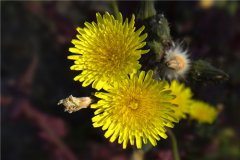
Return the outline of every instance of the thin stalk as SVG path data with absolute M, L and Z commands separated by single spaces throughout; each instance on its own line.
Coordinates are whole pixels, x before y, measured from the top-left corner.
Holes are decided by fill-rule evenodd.
M 176 160 L 180 160 L 180 157 L 178 149 L 177 142 L 176 138 L 173 132 L 169 129 L 168 128 L 167 132 L 170 138 L 171 138 L 172 144 L 173 159 Z
M 116 0 L 113 0 L 112 2 L 112 6 L 115 17 L 117 17 L 119 12 L 119 9 L 118 4 Z
M 134 150 L 130 159 L 131 160 L 144 160 L 144 156 L 145 152 L 142 150 Z
M 141 4 L 139 12 L 137 17 L 141 19 L 142 20 L 143 20 L 156 15 L 156 9 L 155 11 L 154 1 L 152 0 L 148 0 L 146 1 L 141 1 Z

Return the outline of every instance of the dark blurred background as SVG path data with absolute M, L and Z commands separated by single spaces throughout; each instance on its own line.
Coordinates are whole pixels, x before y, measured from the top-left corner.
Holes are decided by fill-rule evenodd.
M 90 87 L 82 88 L 80 83 L 72 80 L 78 73 L 70 70 L 71 61 L 67 60 L 68 48 L 72 46 L 71 41 L 75 36 L 77 26 L 83 27 L 83 22 L 95 20 L 95 13 L 108 11 L 112 13 L 112 1 L 106 1 L 65 1 L 53 2 L 49 1 L 13 2 L 1 1 L 1 159 L 6 160 L 49 160 L 111 160 L 126 160 L 131 158 L 134 147 L 128 147 L 125 151 L 116 143 L 110 143 L 103 135 L 102 129 L 94 129 L 91 124 L 92 110 L 86 109 L 71 114 L 64 112 L 63 106 L 57 106 L 58 100 L 65 98 L 71 94 L 75 96 L 90 96 L 93 91 Z M 190 2 L 164 2 L 158 1 L 155 6 L 158 13 L 163 13 L 170 23 L 171 33 L 174 40 L 184 40 L 188 47 L 192 60 L 203 59 L 228 73 L 230 77 L 228 81 L 207 83 L 203 82 L 196 82 L 192 89 L 196 98 L 206 101 L 220 109 L 221 111 L 216 122 L 212 125 L 199 124 L 190 120 L 183 120 L 172 130 L 176 135 L 182 160 L 235 160 L 240 159 L 240 58 L 240 4 L 236 1 L 229 2 L 225 1 L 217 2 L 211 5 L 205 5 L 198 1 Z M 159 141 L 157 147 L 150 149 L 145 155 L 145 159 L 158 160 L 172 160 L 170 139 Z M 136 1 L 130 2 L 124 1 L 119 3 L 119 7 L 124 17 L 130 17 L 132 13 L 137 13 L 140 3 Z

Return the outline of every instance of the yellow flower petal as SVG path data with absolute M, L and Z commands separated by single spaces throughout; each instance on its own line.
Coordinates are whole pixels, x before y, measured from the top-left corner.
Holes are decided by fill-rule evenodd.
M 209 124 L 213 123 L 216 118 L 218 114 L 218 113 L 217 109 L 212 106 L 209 104 L 201 101 L 193 100 L 191 106 L 190 105 L 190 110 L 189 114 L 191 118 L 196 120 L 201 123 L 209 123 Z
M 170 102 L 177 105 L 177 106 L 173 108 L 174 112 L 175 112 L 173 117 L 175 117 L 179 120 L 187 117 L 186 116 L 186 115 L 189 111 L 190 107 L 192 100 L 191 102 L 192 93 L 190 89 L 191 88 L 185 87 L 185 85 L 180 83 L 175 80 L 173 82 L 172 80 L 170 87 L 166 86 L 166 88 L 170 89 L 172 92 L 172 94 L 177 95 L 175 96 L 177 97 Z
M 110 85 L 112 86 L 104 89 L 108 92 L 98 92 L 94 95 L 100 99 L 96 104 L 92 104 L 91 107 L 97 110 L 97 115 L 92 119 L 94 127 L 102 127 L 103 130 L 106 130 L 105 135 L 106 139 L 110 137 L 110 141 L 112 142 L 118 139 L 118 143 L 122 144 L 125 149 L 129 140 L 131 145 L 137 144 L 136 145 L 137 148 L 142 148 L 142 143 L 146 144 L 148 141 L 154 146 L 157 144 L 156 140 L 160 140 L 160 137 L 167 138 L 165 126 L 173 127 L 173 122 L 178 121 L 172 116 L 173 112 L 172 108 L 176 107 L 170 103 L 171 99 L 170 92 L 166 92 L 165 87 L 165 82 L 157 81 L 152 78 L 154 72 L 150 71 L 146 73 L 143 71 L 138 74 L 131 74 L 127 79 L 123 80 L 117 85 Z M 166 99 L 163 97 L 167 97 Z
M 74 54 L 78 54 L 78 56 L 68 56 L 68 59 L 75 60 L 75 65 L 71 66 L 71 70 L 83 71 L 80 75 L 81 78 L 78 77 L 74 79 L 83 82 L 83 87 L 90 85 L 92 82 L 92 87 L 99 90 L 108 85 L 112 83 L 120 81 L 122 79 L 126 78 L 128 74 L 132 73 L 134 70 L 138 70 L 141 66 L 138 61 L 140 59 L 141 55 L 148 52 L 148 50 L 141 50 L 141 48 L 147 44 L 143 41 L 147 38 L 147 34 L 139 35 L 144 31 L 144 26 L 136 31 L 134 26 L 135 22 L 135 18 L 133 15 L 129 24 L 127 18 L 123 24 L 123 19 L 121 13 L 117 14 L 117 18 L 115 18 L 107 12 L 103 16 L 99 13 L 96 14 L 97 23 L 93 22 L 92 23 L 86 22 L 84 23 L 85 27 L 83 28 L 78 27 L 77 29 L 78 33 L 77 38 L 72 40 L 74 47 L 69 48 L 69 51 Z M 91 76 L 89 76 L 88 72 L 91 72 Z M 86 75 L 83 76 L 84 70 Z

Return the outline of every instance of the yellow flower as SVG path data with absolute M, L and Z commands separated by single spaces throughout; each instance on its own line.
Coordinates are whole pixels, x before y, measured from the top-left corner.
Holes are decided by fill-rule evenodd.
M 196 120 L 200 122 L 201 123 L 209 123 L 209 124 L 213 123 L 213 122 L 216 118 L 218 114 L 218 113 L 217 109 L 210 105 L 210 104 L 200 101 L 193 100 L 193 101 L 190 107 L 190 111 L 189 114 L 191 118 Z
M 177 107 L 175 107 L 174 110 L 174 116 L 178 119 L 186 118 L 186 113 L 188 113 L 190 108 L 189 109 L 192 99 L 191 101 L 192 94 L 191 89 L 187 87 L 185 87 L 185 85 L 180 83 L 175 80 L 173 81 L 172 81 L 170 86 L 169 88 L 172 92 L 172 94 L 177 95 L 175 96 L 177 97 L 170 102 L 179 106 Z
M 149 141 L 154 147 L 157 143 L 156 140 L 160 140 L 160 137 L 167 138 L 165 127 L 165 126 L 172 127 L 174 126 L 172 122 L 177 122 L 177 120 L 171 116 L 173 112 L 172 108 L 176 106 L 169 102 L 176 96 L 170 95 L 171 91 L 164 88 L 167 82 L 161 81 L 157 81 L 152 79 L 153 71 L 149 71 L 145 76 L 144 70 L 139 74 L 131 74 L 128 78 L 124 80 L 120 83 L 113 83 L 115 84 L 104 89 L 108 92 L 98 92 L 94 95 L 100 99 L 97 104 L 92 104 L 91 107 L 97 109 L 95 112 L 95 117 L 92 118 L 94 128 L 95 127 L 102 127 L 103 130 L 106 130 L 105 135 L 106 138 L 111 137 L 110 140 L 112 142 L 118 138 L 118 142 L 119 144 L 123 143 L 123 148 L 126 148 L 129 139 L 132 146 L 136 142 L 137 149 L 142 147 L 142 140 L 145 145 Z
M 146 42 L 142 42 L 147 38 L 147 34 L 140 35 L 144 29 L 143 25 L 139 30 L 135 31 L 134 22 L 135 24 L 135 19 L 134 14 L 131 19 L 129 23 L 127 18 L 123 23 L 123 18 L 121 13 L 119 13 L 116 19 L 111 15 L 107 12 L 102 16 L 98 12 L 96 15 L 97 23 L 93 22 L 91 23 L 85 22 L 85 27 L 83 28 L 78 27 L 77 30 L 80 33 L 77 35 L 77 39 L 73 39 L 72 42 L 75 47 L 69 49 L 69 51 L 77 55 L 68 56 L 68 59 L 74 60 L 75 65 L 71 66 L 71 70 L 82 70 L 81 74 L 75 77 L 74 80 L 82 82 L 82 86 L 87 86 L 93 83 L 92 87 L 99 90 L 104 86 L 112 83 L 121 79 L 125 79 L 127 75 L 141 68 L 141 66 L 138 61 L 140 59 L 141 55 L 148 52 L 148 50 L 141 50 L 142 47 L 146 45 Z
M 199 6 L 203 9 L 208 9 L 212 7 L 214 5 L 215 1 L 216 0 L 199 0 Z

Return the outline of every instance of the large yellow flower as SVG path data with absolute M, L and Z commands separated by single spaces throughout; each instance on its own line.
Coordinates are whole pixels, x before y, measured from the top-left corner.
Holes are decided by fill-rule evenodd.
M 72 42 L 75 47 L 69 49 L 69 51 L 77 55 L 68 56 L 68 59 L 74 60 L 75 65 L 71 66 L 71 70 L 82 70 L 81 74 L 75 77 L 74 80 L 82 82 L 82 86 L 87 86 L 93 83 L 92 87 L 99 90 L 100 89 L 107 84 L 126 78 L 128 74 L 140 68 L 141 66 L 138 61 L 140 59 L 141 55 L 148 52 L 148 50 L 140 50 L 147 43 L 142 41 L 146 40 L 147 34 L 140 35 L 144 29 L 143 25 L 139 30 L 135 31 L 134 22 L 135 24 L 135 19 L 134 14 L 129 23 L 127 18 L 123 23 L 122 13 L 119 13 L 116 19 L 111 15 L 107 12 L 102 16 L 98 13 L 96 15 L 97 23 L 93 22 L 91 23 L 85 22 L 85 27 L 83 28 L 78 27 L 77 30 L 80 33 L 77 35 L 77 39 L 73 39 Z
M 138 74 L 131 74 L 128 78 L 124 80 L 120 83 L 113 83 L 115 84 L 104 89 L 108 92 L 98 92 L 94 95 L 100 99 L 97 104 L 92 104 L 91 107 L 97 109 L 95 112 L 95 117 L 92 118 L 94 128 L 95 127 L 102 127 L 103 130 L 108 130 L 104 133 L 106 138 L 111 137 L 110 140 L 112 142 L 118 138 L 118 142 L 119 144 L 123 143 L 123 148 L 127 148 L 126 147 L 129 140 L 132 146 L 136 142 L 137 149 L 142 147 L 142 140 L 145 145 L 149 139 L 151 144 L 155 146 L 157 144 L 156 140 L 160 140 L 160 137 L 167 138 L 166 131 L 164 126 L 173 127 L 173 122 L 178 122 L 172 115 L 173 111 L 172 108 L 177 107 L 169 102 L 176 96 L 170 95 L 171 91 L 165 89 L 166 82 L 161 81 L 157 81 L 151 78 L 154 72 L 150 71 L 145 75 L 144 70 Z
M 192 101 L 191 99 L 192 95 L 191 89 L 187 87 L 185 87 L 185 85 L 180 83 L 175 80 L 173 81 L 172 81 L 170 86 L 169 87 L 169 88 L 172 92 L 172 94 L 177 95 L 175 96 L 177 97 L 170 102 L 179 106 L 177 107 L 175 107 L 174 110 L 174 116 L 179 119 L 186 118 L 186 113 L 188 113 L 190 108 L 190 105 Z
M 218 114 L 218 113 L 217 109 L 212 106 L 209 104 L 201 101 L 193 100 L 191 106 L 190 105 L 190 110 L 189 114 L 191 118 L 196 120 L 200 122 L 201 123 L 209 123 L 209 124 L 213 123 L 213 122 L 216 118 Z

